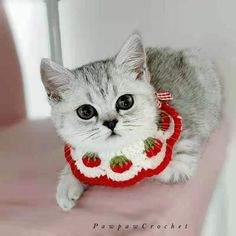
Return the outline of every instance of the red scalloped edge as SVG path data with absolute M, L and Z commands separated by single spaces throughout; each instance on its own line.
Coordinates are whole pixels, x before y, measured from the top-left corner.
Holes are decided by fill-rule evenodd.
M 165 102 L 162 102 L 161 105 L 160 109 L 163 110 L 169 114 L 173 118 L 174 122 L 174 131 L 171 137 L 169 137 L 166 141 L 167 145 L 166 146 L 166 153 L 164 158 L 162 162 L 154 169 L 147 169 L 149 170 L 141 169 L 141 170 L 137 175 L 132 178 L 128 180 L 122 181 L 115 181 L 111 179 L 109 179 L 106 175 L 104 176 L 97 177 L 93 178 L 91 177 L 87 177 L 83 174 L 80 171 L 75 164 L 75 160 L 71 157 L 71 147 L 67 144 L 66 143 L 64 148 L 65 156 L 65 157 L 71 168 L 73 174 L 77 179 L 86 184 L 99 185 L 101 185 L 113 187 L 128 187 L 135 184 L 136 183 L 147 177 L 149 177 L 160 174 L 168 165 L 170 162 L 172 158 L 172 150 L 175 144 L 180 136 L 182 128 L 182 120 L 177 111 L 172 107 Z

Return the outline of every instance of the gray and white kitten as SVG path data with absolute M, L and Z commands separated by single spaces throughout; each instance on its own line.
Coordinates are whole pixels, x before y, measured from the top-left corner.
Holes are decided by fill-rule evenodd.
M 173 161 L 162 173 L 154 178 L 167 183 L 185 182 L 193 175 L 197 162 L 201 155 L 204 145 L 212 131 L 219 124 L 221 109 L 221 88 L 219 78 L 212 64 L 201 55 L 199 51 L 187 50 L 176 51 L 171 49 L 149 48 L 145 49 L 138 34 L 133 34 L 124 44 L 118 53 L 112 58 L 91 63 L 72 70 L 67 69 L 47 59 L 42 59 L 41 66 L 42 81 L 48 94 L 52 112 L 52 119 L 58 133 L 66 143 L 83 148 L 88 151 L 99 152 L 119 150 L 126 145 L 147 137 L 154 135 L 156 128 L 157 111 L 154 92 L 169 91 L 175 99 L 169 103 L 181 114 L 183 120 L 183 131 L 180 139 L 174 149 Z M 61 175 L 58 183 L 56 196 L 59 206 L 64 210 L 70 210 L 82 193 L 85 186 L 75 179 L 67 165 Z M 133 99 L 133 105 L 127 109 L 117 109 L 117 100 L 121 97 L 126 103 L 130 101 L 130 95 Z

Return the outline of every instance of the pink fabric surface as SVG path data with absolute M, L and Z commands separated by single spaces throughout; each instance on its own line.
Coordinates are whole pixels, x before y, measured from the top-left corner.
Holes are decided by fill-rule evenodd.
M 14 123 L 18 122 L 26 116 L 24 97 L 23 90 L 23 84 L 22 84 L 20 67 L 16 53 L 15 47 L 6 17 L 3 6 L 3 1 L 0 1 L 0 62 L 0 84 L 1 82 L 0 91 L 0 127 L 8 126 Z
M 100 187 L 96 186 L 90 187 L 85 192 L 74 209 L 68 213 L 62 212 L 56 204 L 55 197 L 55 191 L 58 174 L 65 162 L 63 156 L 63 146 L 57 137 L 51 123 L 47 120 L 33 122 L 25 121 L 0 132 L 0 231 L 0 235 L 15 236 L 85 236 L 89 235 L 100 236 L 132 235 L 191 236 L 199 236 L 209 202 L 226 155 L 226 148 L 228 140 L 227 123 L 223 122 L 222 126 L 214 135 L 207 146 L 203 159 L 200 161 L 196 176 L 186 184 L 174 185 L 167 185 L 152 181 L 145 181 L 132 187 L 121 189 L 114 189 L 107 187 Z M 131 227 L 138 224 L 140 229 L 123 229 L 127 224 Z M 103 223 L 107 227 L 111 224 L 115 225 L 116 229 L 102 229 Z M 140 228 L 144 223 L 148 224 L 146 229 Z M 170 229 L 172 223 L 174 223 L 175 229 Z M 183 225 L 180 229 L 176 229 L 177 225 Z M 117 230 L 119 223 L 123 228 Z M 157 229 L 157 225 L 161 225 L 162 229 Z M 168 225 L 168 229 L 163 229 L 164 225 Z M 99 226 L 93 229 L 96 222 Z M 155 227 L 150 229 L 151 223 Z M 187 224 L 187 229 L 182 228 Z

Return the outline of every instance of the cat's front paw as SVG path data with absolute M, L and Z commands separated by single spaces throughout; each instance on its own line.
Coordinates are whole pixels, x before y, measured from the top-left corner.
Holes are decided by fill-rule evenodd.
M 84 190 L 84 186 L 78 182 L 73 181 L 75 182 L 69 184 L 66 182 L 62 182 L 59 182 L 57 189 L 56 198 L 58 204 L 61 208 L 62 210 L 67 211 L 71 210 L 75 205 L 77 200 L 79 199 Z
M 156 176 L 156 179 L 160 180 L 161 182 L 174 184 L 177 183 L 185 183 L 194 175 L 197 163 L 197 157 L 185 154 L 180 154 L 175 157 L 163 172 Z

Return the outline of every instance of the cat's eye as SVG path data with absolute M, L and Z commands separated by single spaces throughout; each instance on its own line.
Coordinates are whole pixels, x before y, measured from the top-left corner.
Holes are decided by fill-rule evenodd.
M 78 108 L 77 109 L 76 111 L 78 116 L 82 119 L 86 120 L 90 119 L 94 116 L 97 116 L 97 112 L 95 108 L 92 106 L 88 104 L 85 104 L 83 105 Z
M 131 108 L 133 106 L 134 102 L 133 96 L 130 94 L 127 94 L 120 96 L 117 101 L 116 104 L 116 109 L 119 110 L 127 110 Z

